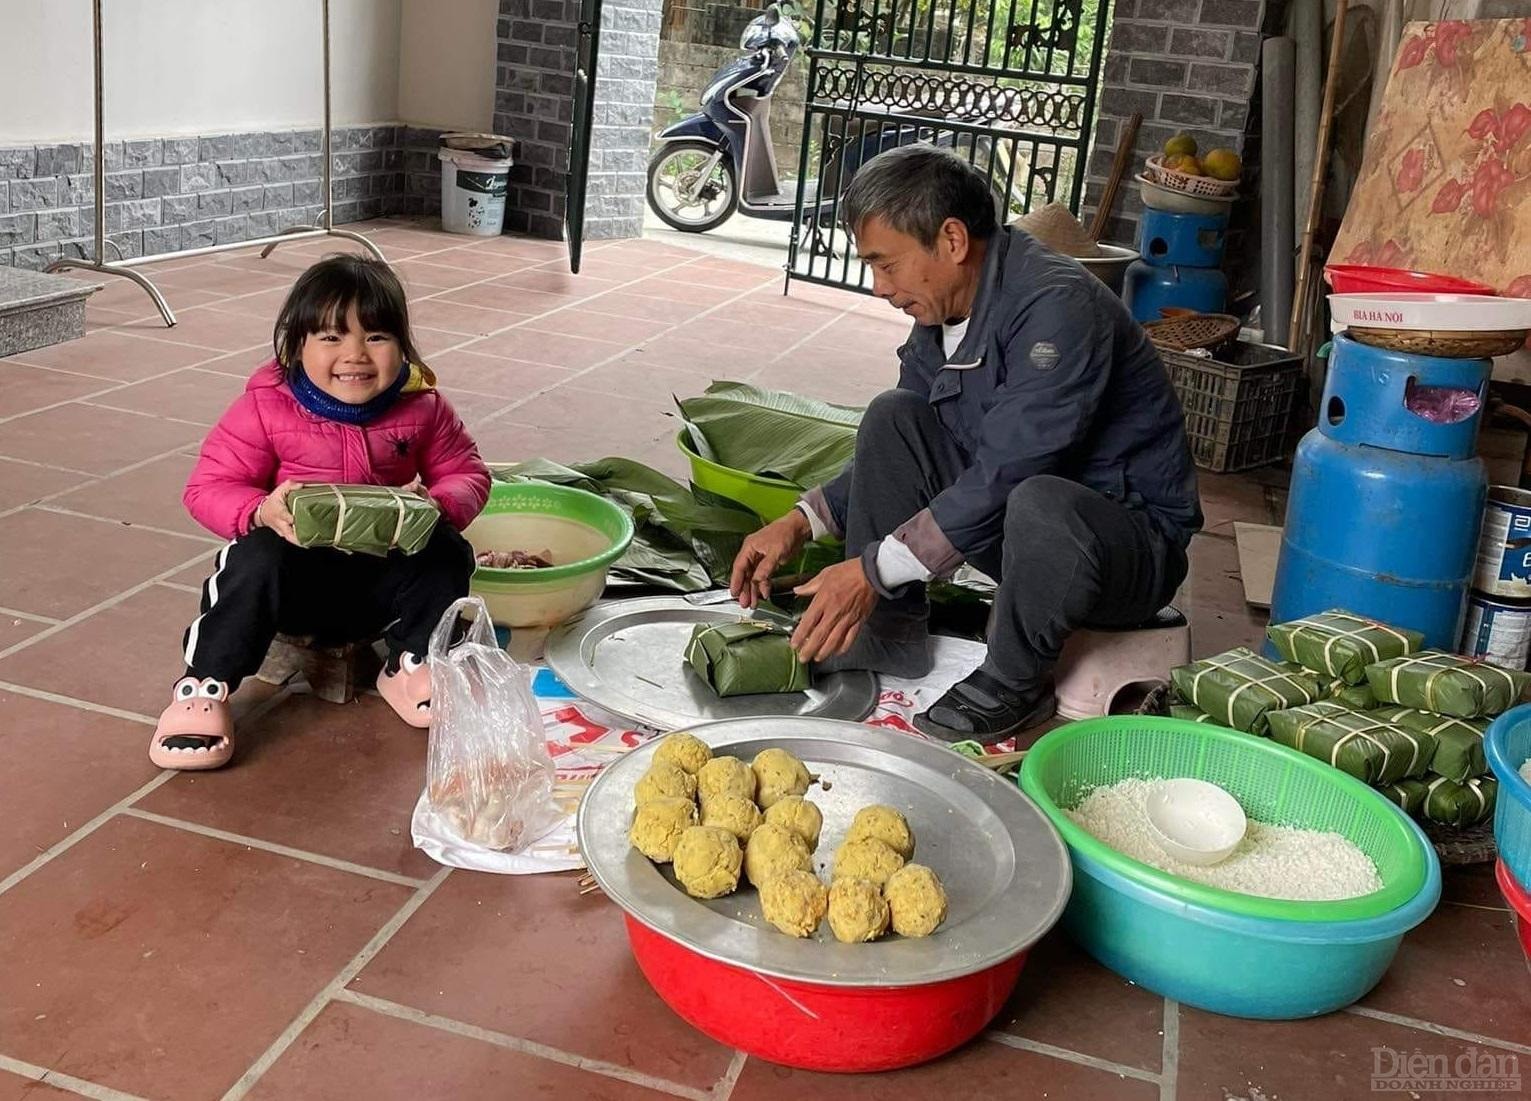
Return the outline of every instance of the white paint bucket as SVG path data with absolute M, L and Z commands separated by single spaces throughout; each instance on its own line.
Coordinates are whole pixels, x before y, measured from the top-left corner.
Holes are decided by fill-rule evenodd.
M 1531 492 L 1510 486 L 1491 486 L 1486 503 L 1472 588 L 1484 594 L 1499 598 L 1531 599 Z
M 442 202 L 442 226 L 448 232 L 471 235 L 494 236 L 502 232 L 508 187 L 508 171 L 512 161 L 486 158 L 463 150 L 440 148 L 437 153 L 441 163 Z
M 1464 654 L 1510 670 L 1525 670 L 1531 653 L 1531 605 L 1504 603 L 1475 591 L 1469 595 L 1461 650 Z

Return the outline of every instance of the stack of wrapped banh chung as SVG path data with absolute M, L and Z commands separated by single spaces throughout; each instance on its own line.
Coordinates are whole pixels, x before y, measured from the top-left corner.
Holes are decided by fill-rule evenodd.
M 1325 762 L 1375 787 L 1417 819 L 1446 826 L 1469 827 L 1492 819 L 1497 785 L 1484 758 L 1483 739 L 1489 720 L 1519 702 L 1531 676 L 1444 652 L 1422 649 L 1423 635 L 1335 610 L 1270 627 L 1267 636 L 1284 661 L 1275 662 L 1242 647 L 1174 670 L 1171 678 L 1178 701 L 1171 709 L 1176 717 L 1217 724 L 1272 739 Z

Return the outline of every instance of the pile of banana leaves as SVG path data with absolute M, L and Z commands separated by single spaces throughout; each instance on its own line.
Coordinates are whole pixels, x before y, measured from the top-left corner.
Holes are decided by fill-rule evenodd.
M 836 405 L 794 393 L 769 390 L 739 382 L 715 380 L 701 396 L 675 399 L 691 444 L 698 455 L 732 469 L 783 479 L 805 490 L 832 480 L 852 458 L 863 409 Z

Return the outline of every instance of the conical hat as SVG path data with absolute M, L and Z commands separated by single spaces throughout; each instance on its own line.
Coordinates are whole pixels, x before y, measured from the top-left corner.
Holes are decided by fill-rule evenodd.
M 1103 253 L 1065 204 L 1054 202 L 1033 211 L 1015 220 L 1013 225 L 1021 229 L 1046 246 L 1065 255 L 1077 258 L 1100 258 Z

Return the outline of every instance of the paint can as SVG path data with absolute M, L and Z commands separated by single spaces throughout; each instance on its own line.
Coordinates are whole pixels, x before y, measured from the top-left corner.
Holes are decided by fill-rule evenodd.
M 1480 593 L 1502 599 L 1531 599 L 1531 492 L 1510 486 L 1490 486 L 1485 508 L 1472 587 Z
M 1463 654 L 1511 670 L 1526 670 L 1531 649 L 1531 604 L 1505 602 L 1473 590 L 1469 596 L 1461 648 Z

